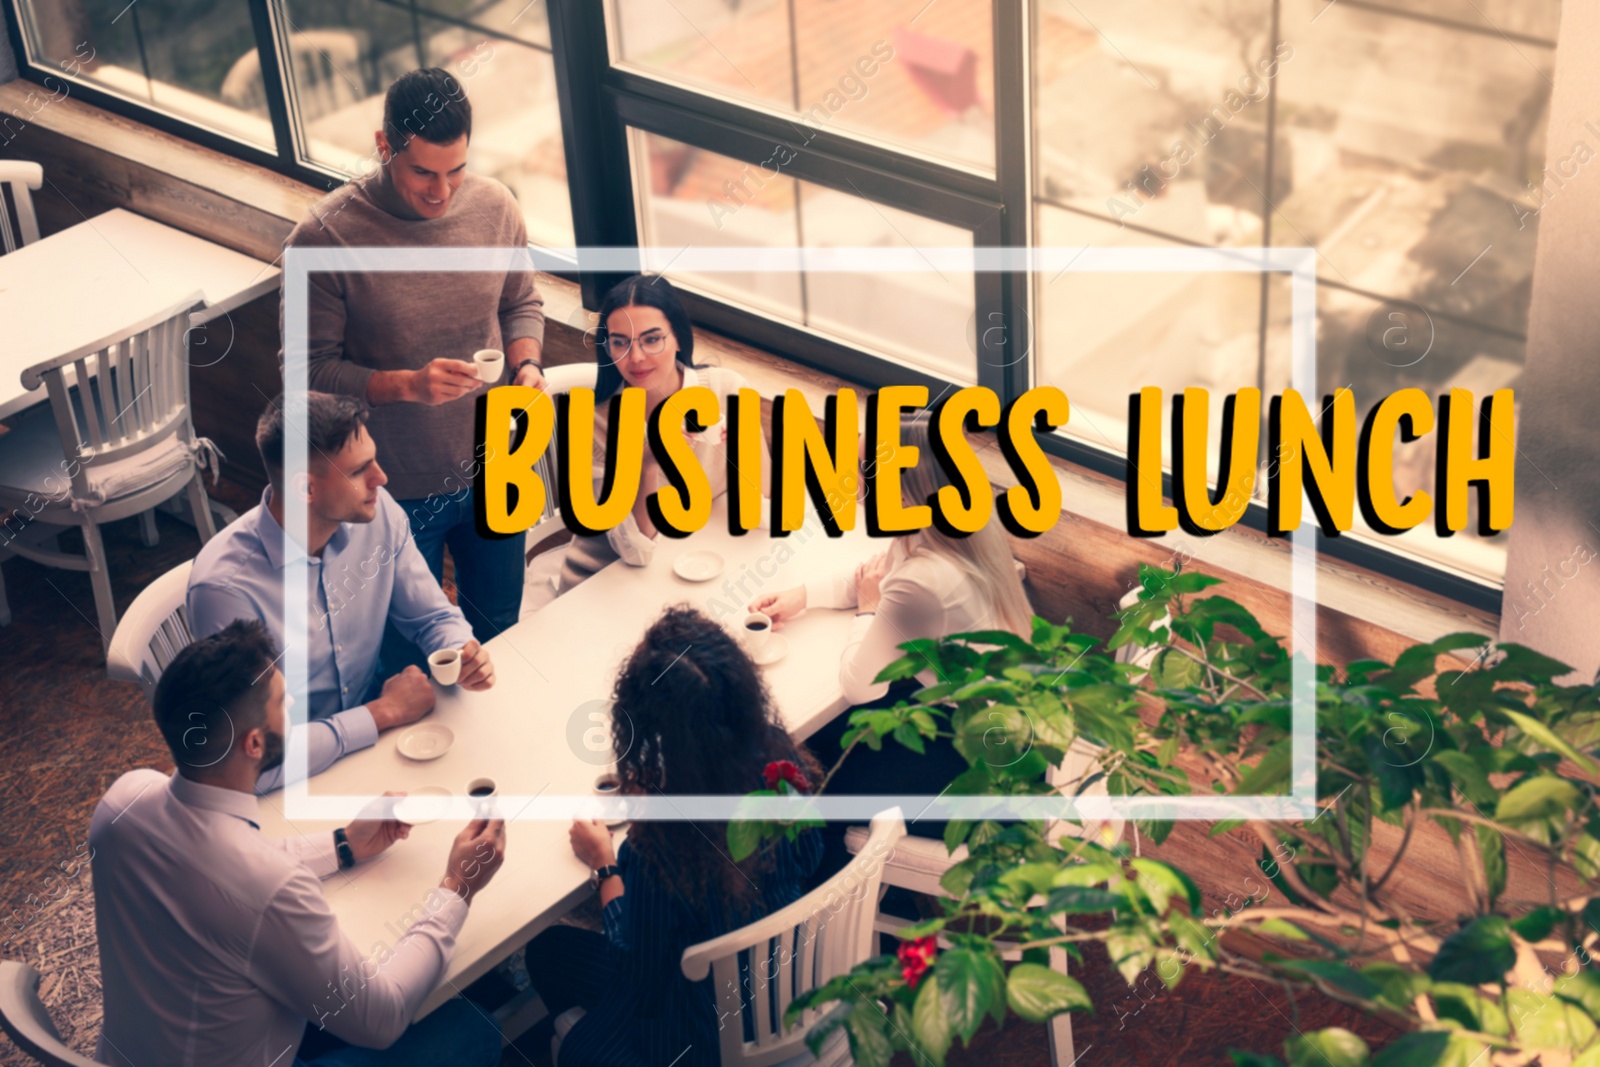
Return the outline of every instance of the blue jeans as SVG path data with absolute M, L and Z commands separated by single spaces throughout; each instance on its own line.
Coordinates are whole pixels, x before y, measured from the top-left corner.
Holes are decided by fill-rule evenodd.
M 525 537 L 517 535 L 495 540 L 478 535 L 474 517 L 474 490 L 470 488 L 450 497 L 439 493 L 426 499 L 397 501 L 406 512 L 416 544 L 437 580 L 443 581 L 444 548 L 448 544 L 454 564 L 458 604 L 481 644 L 518 622 L 525 576 Z
M 428 1067 L 447 1063 L 455 1067 L 493 1067 L 501 1062 L 502 1043 L 499 1025 L 476 1005 L 459 998 L 446 1003 L 420 1021 L 412 1024 L 393 1045 L 381 1050 L 348 1046 L 320 1033 L 318 1039 L 324 1050 L 308 1059 L 296 1058 L 293 1067 Z M 329 1043 L 339 1047 L 326 1048 Z

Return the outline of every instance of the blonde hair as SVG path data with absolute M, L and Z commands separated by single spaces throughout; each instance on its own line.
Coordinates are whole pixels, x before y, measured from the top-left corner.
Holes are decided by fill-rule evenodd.
M 998 626 L 1031 640 L 1033 612 L 1015 567 L 1008 540 L 993 520 L 974 533 L 964 537 L 952 537 L 934 526 L 903 536 L 908 556 L 926 553 L 943 557 L 962 570 L 992 607 Z M 941 488 L 952 484 L 937 459 L 932 446 L 928 416 L 920 415 L 902 421 L 903 446 L 918 448 L 918 462 L 902 473 L 902 496 L 908 506 L 924 503 Z

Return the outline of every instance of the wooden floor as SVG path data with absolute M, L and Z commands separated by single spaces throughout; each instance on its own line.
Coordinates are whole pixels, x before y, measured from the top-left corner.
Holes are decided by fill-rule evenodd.
M 88 822 L 100 794 L 123 771 L 144 765 L 170 771 L 171 763 L 137 686 L 107 681 L 87 576 L 11 559 L 2 568 L 15 621 L 0 631 L 0 738 L 0 945 L 0 957 L 28 961 L 43 973 L 42 995 L 66 1041 L 91 1055 L 100 1027 L 99 983 L 88 867 L 82 863 Z M 1153 978 L 1130 990 L 1101 953 L 1093 952 L 1079 977 L 1088 985 L 1099 1012 L 1074 1021 L 1080 1063 L 1086 1067 L 1155 1064 L 1223 1067 L 1228 1047 L 1280 1054 L 1284 1035 L 1330 1025 L 1348 1025 L 1373 1040 L 1386 1032 L 1338 1007 L 1305 997 L 1296 1008 L 1277 988 L 1191 976 L 1173 993 L 1155 993 Z M 142 547 L 133 521 L 108 526 L 106 537 L 119 613 L 151 579 L 195 553 L 198 543 L 193 530 L 163 515 L 159 546 Z M 952 1050 L 950 1067 L 1042 1067 L 1049 1062 L 1045 1028 L 1014 1021 L 1001 1032 L 987 1024 L 969 1048 Z M 548 1064 L 548 1046 L 531 1036 L 506 1050 L 505 1064 Z M 241 510 L 254 504 L 254 495 L 224 486 L 214 495 Z M 29 1062 L 0 1035 L 0 1065 Z M 897 1067 L 919 1067 L 902 1054 Z

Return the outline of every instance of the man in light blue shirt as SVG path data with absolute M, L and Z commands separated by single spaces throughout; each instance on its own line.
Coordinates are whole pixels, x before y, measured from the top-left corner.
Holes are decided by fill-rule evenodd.
M 366 408 L 356 399 L 312 392 L 303 397 L 308 448 L 308 473 L 297 487 L 305 496 L 309 529 L 304 537 L 285 536 L 283 521 L 285 412 L 283 396 L 270 403 L 257 424 L 257 443 L 271 483 L 258 504 L 204 545 L 191 570 L 186 601 L 190 627 L 197 640 L 220 631 L 236 619 L 260 619 L 280 646 L 296 636 L 285 634 L 284 585 L 288 562 L 305 556 L 308 575 L 307 691 L 310 774 L 321 773 L 344 755 L 372 745 L 382 730 L 414 722 L 434 707 L 435 694 L 429 677 L 413 665 L 377 685 L 380 647 L 387 620 L 426 654 L 445 648 L 461 648 L 461 686 L 477 691 L 493 685 L 493 666 L 459 609 L 450 603 L 414 543 L 406 515 L 382 487 L 387 481 L 366 428 Z M 266 792 L 283 785 L 282 767 L 262 774 L 257 791 Z

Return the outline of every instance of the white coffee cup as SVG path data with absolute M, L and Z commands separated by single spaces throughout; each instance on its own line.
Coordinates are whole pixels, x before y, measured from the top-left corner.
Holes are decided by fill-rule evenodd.
M 478 777 L 467 782 L 466 793 L 480 818 L 492 818 L 495 810 L 495 799 L 498 794 L 498 787 L 494 779 L 487 777 Z
M 442 686 L 450 686 L 456 684 L 460 676 L 462 663 L 461 649 L 456 648 L 444 648 L 429 654 L 428 661 L 433 678 Z
M 741 619 L 739 624 L 738 639 L 748 654 L 753 657 L 758 657 L 764 652 L 771 637 L 772 627 L 772 619 L 766 614 L 759 612 L 750 612 Z
M 478 376 L 482 382 L 493 384 L 499 381 L 503 373 L 505 358 L 504 354 L 501 350 L 485 349 L 474 353 L 473 360 L 476 365 Z

